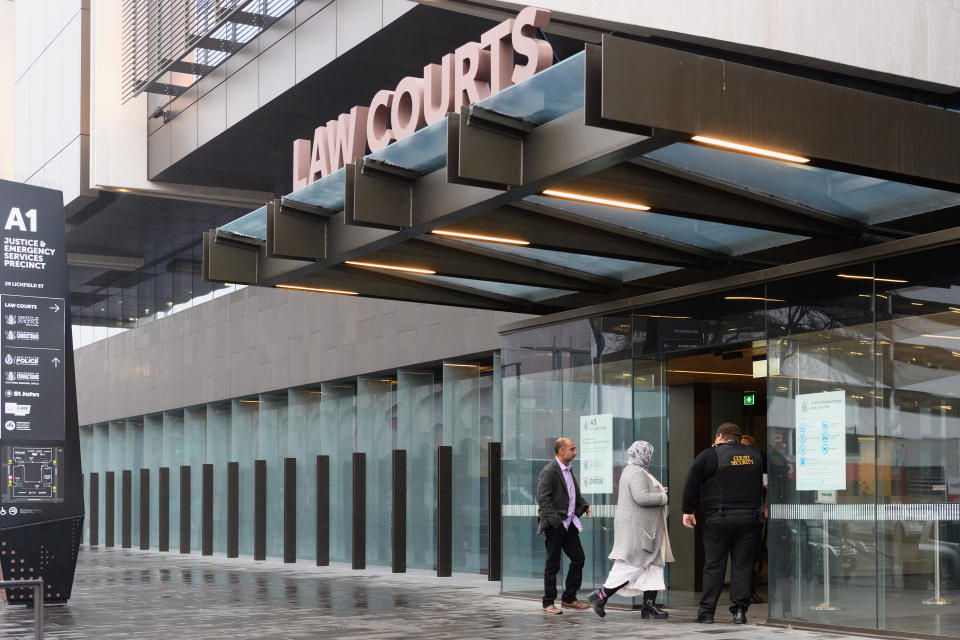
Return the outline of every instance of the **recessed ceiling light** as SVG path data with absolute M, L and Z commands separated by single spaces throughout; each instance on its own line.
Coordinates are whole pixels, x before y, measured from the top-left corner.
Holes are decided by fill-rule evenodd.
M 921 334 L 921 337 L 927 338 L 942 339 L 947 339 L 960 340 L 960 336 L 953 336 L 933 334 Z
M 650 207 L 642 204 L 615 200 L 575 193 L 549 189 L 542 191 L 542 194 L 553 197 L 609 206 L 639 211 L 649 211 Z
M 391 270 L 431 275 L 436 273 L 435 271 L 428 269 L 413 267 L 408 267 L 356 261 L 349 261 L 349 260 L 344 262 L 346 264 L 354 266 Z
M 522 240 L 483 235 L 442 230 L 434 230 L 430 233 L 438 235 L 487 242 L 525 246 L 530 244 L 530 242 Z
M 360 294 L 358 292 L 311 287 L 305 286 L 293 285 L 279 284 L 274 286 L 277 288 L 304 291 L 335 294 L 356 296 Z
M 745 153 L 767 157 L 775 159 L 798 163 L 807 163 L 811 160 L 805 157 L 742 144 L 730 141 L 697 135 L 692 137 L 691 140 L 699 143 Z

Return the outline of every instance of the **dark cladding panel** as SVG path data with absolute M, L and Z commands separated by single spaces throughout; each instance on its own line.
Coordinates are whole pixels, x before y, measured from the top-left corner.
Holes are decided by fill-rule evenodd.
M 201 549 L 202 555 L 213 555 L 213 544 L 214 512 L 213 508 L 214 500 L 214 468 L 213 464 L 204 464 L 202 467 L 202 491 L 201 514 Z
M 296 509 L 297 497 L 296 474 L 296 458 L 284 458 L 283 514 L 283 554 L 285 563 L 296 563 L 297 517 Z
M 204 232 L 203 237 L 203 268 L 204 278 L 209 281 L 248 284 L 253 284 L 257 283 L 258 265 L 258 252 L 255 246 L 236 244 L 225 241 L 215 241 L 214 236 L 215 232 Z
M 330 455 L 318 455 L 316 466 L 316 566 L 329 566 L 330 518 L 330 490 L 329 486 L 330 474 Z
M 142 550 L 149 550 L 150 544 L 150 469 L 144 468 L 140 470 L 140 482 L 139 486 L 140 498 L 139 509 L 140 535 L 139 548 Z
M 254 460 L 254 525 L 253 538 L 254 560 L 266 560 L 267 512 L 267 460 Z
M 282 205 L 280 199 L 267 203 L 267 258 L 284 258 L 306 260 L 319 260 L 326 258 L 326 238 L 327 218 L 316 214 L 298 210 Z
M 604 34 L 603 38 L 600 124 L 647 135 L 653 130 L 667 130 L 722 139 L 812 158 L 812 165 L 909 180 L 954 189 L 960 184 L 960 113 L 891 97 Z M 592 110 L 596 99 L 587 98 L 588 121 L 597 121 Z M 588 64 L 588 85 L 595 87 L 595 70 Z M 590 62 L 596 61 L 592 50 Z
M 159 467 L 158 486 L 158 545 L 159 551 L 169 551 L 169 498 L 170 480 L 169 467 Z
M 226 552 L 228 558 L 234 558 L 239 556 L 239 462 L 227 462 L 227 533 Z
M 437 471 L 437 531 L 438 535 L 437 550 L 437 577 L 450 577 L 452 573 L 453 504 L 453 461 L 452 446 L 438 446 Z
M 407 487 L 407 450 L 392 450 L 392 534 L 391 538 L 392 546 L 392 572 L 397 573 L 402 573 L 406 571 L 406 558 L 407 532 L 406 527 L 407 507 L 406 503 Z

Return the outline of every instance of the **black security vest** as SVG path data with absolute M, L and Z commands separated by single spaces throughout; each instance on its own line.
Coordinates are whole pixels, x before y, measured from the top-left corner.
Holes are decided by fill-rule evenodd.
M 704 482 L 702 494 L 702 507 L 705 514 L 711 514 L 715 512 L 755 511 L 762 506 L 763 474 L 761 454 L 756 447 L 746 446 L 739 443 L 728 442 L 714 446 L 718 464 L 717 472 Z

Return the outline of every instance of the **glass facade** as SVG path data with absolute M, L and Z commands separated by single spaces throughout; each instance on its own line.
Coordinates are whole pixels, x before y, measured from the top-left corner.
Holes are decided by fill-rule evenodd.
M 296 459 L 297 558 L 316 559 L 317 455 L 329 456 L 330 560 L 350 563 L 352 556 L 353 454 L 365 453 L 366 557 L 367 565 L 391 565 L 392 453 L 397 448 L 407 452 L 407 567 L 431 570 L 436 568 L 437 534 L 437 445 L 452 446 L 457 471 L 454 481 L 453 570 L 483 574 L 488 568 L 488 443 L 500 441 L 499 354 L 489 354 L 476 358 L 467 358 L 250 396 L 81 427 L 81 442 L 86 482 L 93 471 L 101 475 L 99 541 L 104 544 L 105 472 L 114 472 L 115 545 L 121 545 L 121 479 L 124 469 L 132 472 L 131 543 L 139 547 L 140 469 L 149 469 L 150 546 L 158 546 L 159 468 L 169 466 L 169 549 L 179 550 L 181 465 L 190 466 L 190 548 L 201 549 L 202 466 L 214 465 L 214 552 L 227 550 L 227 462 L 238 462 L 240 478 L 239 553 L 253 555 L 255 460 L 267 461 L 266 551 L 269 556 L 283 556 L 283 489 L 284 458 Z
M 960 637 L 960 617 L 951 606 L 960 588 L 960 421 L 960 270 L 953 268 L 952 249 L 938 249 L 685 301 L 516 331 L 503 335 L 503 591 L 539 595 L 544 561 L 543 540 L 536 536 L 535 476 L 552 454 L 552 442 L 562 434 L 580 443 L 583 421 L 608 414 L 611 419 L 613 485 L 598 493 L 583 492 L 595 509 L 582 534 L 588 559 L 583 590 L 599 586 L 607 573 L 616 491 L 626 446 L 634 439 L 650 440 L 657 450 L 653 471 L 677 500 L 693 455 L 708 446 L 720 421 L 736 421 L 766 449 L 769 473 L 768 582 L 770 619 Z M 668 596 L 673 603 L 694 604 L 702 562 L 698 535 L 682 528 L 675 502 L 668 518 L 676 561 L 668 573 Z M 812 407 L 827 398 L 840 399 L 828 433 Z M 584 485 L 584 447 L 573 467 Z

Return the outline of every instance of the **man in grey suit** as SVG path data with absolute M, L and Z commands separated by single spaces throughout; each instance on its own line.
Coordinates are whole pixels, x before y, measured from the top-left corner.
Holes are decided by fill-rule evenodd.
M 569 557 L 570 563 L 560 607 L 577 610 L 586 610 L 591 606 L 577 601 L 576 594 L 581 585 L 585 557 L 579 537 L 582 526 L 578 516 L 590 517 L 590 505 L 584 501 L 570 465 L 578 453 L 573 441 L 567 438 L 558 438 L 554 446 L 556 457 L 546 464 L 539 474 L 537 489 L 537 500 L 539 508 L 539 521 L 537 533 L 545 535 L 546 558 L 544 580 L 543 613 L 554 615 L 563 613 L 553 605 L 557 595 L 556 577 L 561 565 L 561 550 Z

